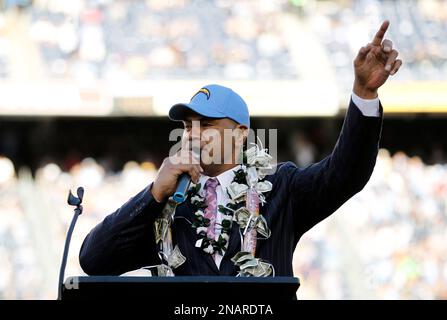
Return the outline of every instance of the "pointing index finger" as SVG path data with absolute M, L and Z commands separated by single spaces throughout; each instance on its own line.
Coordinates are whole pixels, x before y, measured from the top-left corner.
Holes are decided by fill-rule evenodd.
M 377 46 L 381 45 L 383 38 L 390 24 L 388 20 L 385 20 L 382 24 L 380 28 L 376 34 L 372 42 L 373 45 Z

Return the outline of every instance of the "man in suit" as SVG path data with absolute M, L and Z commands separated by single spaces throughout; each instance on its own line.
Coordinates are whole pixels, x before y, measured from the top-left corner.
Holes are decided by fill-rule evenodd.
M 265 194 L 267 203 L 259 208 L 271 231 L 270 238 L 257 241 L 255 256 L 271 263 L 277 276 L 293 276 L 292 257 L 297 243 L 304 233 L 331 214 L 352 196 L 364 188 L 371 175 L 375 164 L 381 132 L 383 110 L 378 98 L 378 88 L 384 84 L 389 76 L 395 74 L 402 64 L 397 51 L 392 48 L 392 41 L 383 38 L 390 22 L 385 21 L 370 44 L 360 49 L 354 61 L 355 77 L 352 95 L 341 133 L 333 151 L 328 157 L 306 168 L 298 168 L 292 161 L 278 164 L 275 172 L 265 178 L 272 183 L 272 190 Z M 223 150 L 220 163 L 191 162 L 194 154 L 190 152 L 177 153 L 165 159 L 154 181 L 115 212 L 109 215 L 86 236 L 80 252 L 80 264 L 86 273 L 92 275 L 117 275 L 146 266 L 161 264 L 154 238 L 153 223 L 174 191 L 181 173 L 188 173 L 194 183 L 200 182 L 202 188 L 206 188 L 207 200 L 222 205 L 229 201 L 226 189 L 234 177 L 234 170 L 238 168 L 234 155 L 239 152 L 250 124 L 248 109 L 242 98 L 231 89 L 216 85 L 208 85 L 199 90 L 188 103 L 177 104 L 171 108 L 169 115 L 172 120 L 183 121 L 184 127 L 182 142 L 198 142 L 203 156 L 212 144 L 203 134 L 209 128 L 220 134 L 229 129 L 236 133 L 230 155 Z M 199 236 L 191 226 L 194 215 L 190 200 L 188 199 L 177 207 L 172 227 L 173 238 L 187 261 L 174 270 L 175 275 L 236 275 L 238 271 L 231 258 L 242 249 L 238 223 L 232 224 L 226 251 L 222 254 L 215 252 L 209 253 L 195 246 Z M 219 212 L 212 212 L 213 234 L 221 233 Z M 199 122 L 199 128 L 193 129 L 193 121 Z

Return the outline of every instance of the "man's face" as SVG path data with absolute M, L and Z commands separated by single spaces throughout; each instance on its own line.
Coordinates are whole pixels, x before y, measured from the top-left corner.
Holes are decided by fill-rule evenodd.
M 203 167 L 210 165 L 234 163 L 238 158 L 243 144 L 244 138 L 248 133 L 248 129 L 245 125 L 240 125 L 234 121 L 228 118 L 208 118 L 193 112 L 191 112 L 185 116 L 185 120 L 183 121 L 184 129 L 182 140 L 182 149 L 196 150 L 194 148 L 200 148 L 200 162 Z

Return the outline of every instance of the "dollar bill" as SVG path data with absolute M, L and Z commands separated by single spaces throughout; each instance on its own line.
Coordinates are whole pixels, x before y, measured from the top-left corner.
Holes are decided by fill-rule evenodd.
M 176 245 L 172 252 L 168 257 L 168 265 L 173 269 L 174 269 L 178 267 L 183 264 L 186 260 L 186 259 L 181 252 L 178 246 L 179 245 Z
M 161 264 L 162 265 L 157 265 L 157 275 L 162 277 L 165 276 L 175 276 L 172 270 L 169 266 Z

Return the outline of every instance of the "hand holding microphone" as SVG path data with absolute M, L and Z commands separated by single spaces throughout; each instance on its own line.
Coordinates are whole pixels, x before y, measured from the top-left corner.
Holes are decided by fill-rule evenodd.
M 201 167 L 198 154 L 191 151 L 181 150 L 172 156 L 165 158 L 159 170 L 155 179 L 151 190 L 154 197 L 157 202 L 163 202 L 177 191 L 179 192 L 177 200 L 181 203 L 181 198 L 180 196 L 182 192 L 186 193 L 190 181 L 197 183 L 203 170 Z

